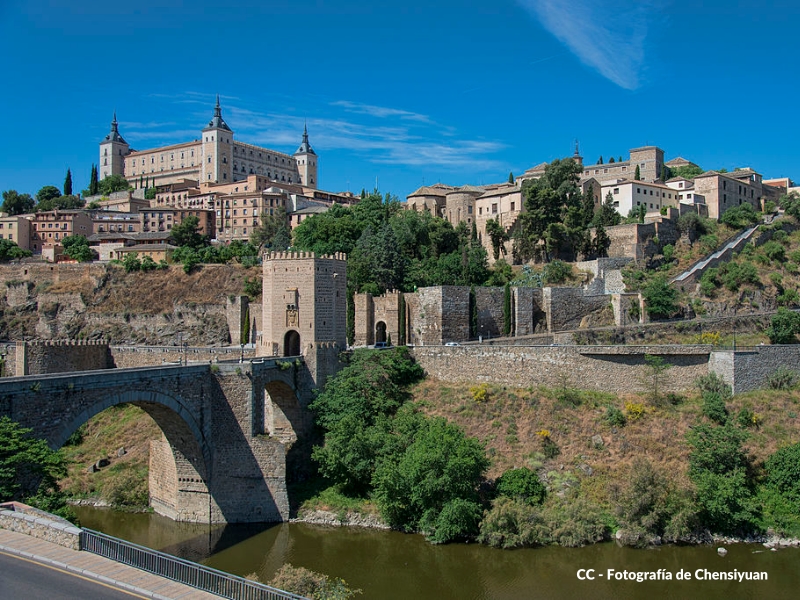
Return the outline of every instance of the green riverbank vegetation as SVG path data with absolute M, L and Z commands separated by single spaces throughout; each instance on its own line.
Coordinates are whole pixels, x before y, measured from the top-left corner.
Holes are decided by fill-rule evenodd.
M 728 386 L 714 375 L 701 378 L 690 395 L 660 393 L 657 376 L 670 365 L 650 365 L 654 376 L 643 383 L 643 394 L 623 397 L 576 389 L 566 380 L 560 389 L 515 389 L 484 384 L 448 384 L 423 378 L 403 348 L 390 351 L 358 351 L 312 406 L 325 440 L 312 454 L 327 487 L 304 506 L 335 510 L 354 510 L 353 500 L 380 514 L 394 529 L 419 532 L 435 543 L 470 539 L 505 548 L 554 544 L 578 546 L 614 537 L 634 547 L 663 542 L 698 542 L 717 534 L 744 537 L 767 534 L 800 536 L 800 423 L 797 418 L 800 395 L 794 387 L 799 375 L 787 369 L 773 377 L 773 389 L 732 397 Z

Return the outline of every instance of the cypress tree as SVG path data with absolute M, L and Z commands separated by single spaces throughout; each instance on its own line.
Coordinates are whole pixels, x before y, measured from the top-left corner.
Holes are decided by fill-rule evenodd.
M 609 164 L 611 164 L 615 163 L 615 160 L 613 156 L 609 158 Z
M 249 306 L 245 312 L 244 317 L 242 321 L 241 336 L 240 344 L 248 344 L 250 336 L 250 313 Z
M 596 164 L 598 164 L 600 165 L 604 163 L 602 154 L 598 159 Z
M 98 175 L 96 164 L 92 164 L 92 169 L 90 178 L 89 191 L 89 196 L 98 194 L 99 190 Z
M 477 227 L 475 222 L 473 221 L 472 225 L 471 234 L 471 241 L 476 242 L 478 239 Z
M 513 171 L 509 173 L 508 183 L 512 185 L 515 181 L 513 173 Z
M 402 346 L 406 344 L 406 325 L 405 302 L 403 293 L 401 292 L 399 295 L 398 310 L 398 321 L 399 337 L 398 344 Z
M 503 317 L 503 332 L 506 337 L 511 334 L 511 325 L 512 321 L 511 314 L 511 299 L 510 284 L 506 283 L 504 287 Z
M 65 179 L 63 190 L 63 195 L 68 196 L 72 195 L 72 181 L 71 170 L 68 168 Z
M 475 287 L 471 285 L 469 295 L 469 338 L 476 338 L 478 335 L 478 315 L 476 298 Z
M 638 181 L 642 179 L 641 178 L 640 168 L 638 164 L 635 169 L 635 172 L 634 179 Z

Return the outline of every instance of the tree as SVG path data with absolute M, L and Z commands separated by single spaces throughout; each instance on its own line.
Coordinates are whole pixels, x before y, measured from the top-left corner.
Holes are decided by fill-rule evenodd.
M 772 344 L 792 344 L 797 343 L 797 334 L 800 333 L 800 313 L 782 307 L 772 316 L 770 326 L 766 332 Z
M 30 212 L 35 208 L 35 200 L 28 194 L 20 194 L 15 190 L 7 190 L 2 193 L 3 197 L 3 202 L 1 210 L 13 216 Z
M 0 239 L 0 262 L 6 262 L 13 259 L 17 259 L 31 256 L 32 254 L 30 251 L 22 249 L 13 241 L 5 239 Z
M 513 171 L 509 173 L 508 182 L 509 184 L 513 184 L 515 181 Z
M 64 184 L 63 189 L 63 196 L 72 196 L 72 179 L 71 170 L 68 168 L 66 175 Z
M 496 482 L 496 490 L 498 495 L 505 496 L 532 505 L 536 505 L 540 504 L 544 501 L 546 494 L 546 487 L 541 482 L 537 474 L 526 467 L 507 470 Z
M 57 481 L 66 475 L 66 469 L 60 454 L 50 449 L 45 440 L 35 438 L 30 435 L 33 430 L 21 426 L 3 415 L 0 419 L 0 502 L 13 501 L 27 501 L 35 505 L 47 504 L 48 509 L 55 509 L 63 515 L 66 508 L 64 498 L 59 491 Z
M 82 235 L 72 235 L 67 237 L 63 238 L 62 243 L 66 255 L 79 262 L 89 262 L 97 258 L 99 254 L 90 248 L 86 237 Z
M 278 207 L 272 215 L 265 212 L 261 215 L 261 222 L 260 226 L 254 229 L 250 237 L 250 242 L 258 248 L 268 249 L 277 251 L 286 250 L 291 244 L 291 231 L 287 224 L 286 211 L 285 207 Z
M 122 175 L 115 174 L 105 177 L 98 185 L 98 193 L 106 196 L 115 192 L 128 190 L 132 189 L 129 183 Z
M 494 260 L 499 260 L 501 252 L 505 257 L 507 253 L 504 243 L 510 238 L 507 232 L 500 223 L 498 219 L 491 219 L 486 222 L 486 232 L 489 236 L 491 240 L 493 251 Z
M 618 225 L 621 221 L 621 216 L 614 206 L 614 199 L 612 194 L 610 191 L 606 197 L 604 202 L 598 211 L 594 216 L 593 221 L 594 225 L 613 226 Z
M 193 215 L 189 215 L 178 224 L 173 226 L 170 232 L 172 237 L 177 245 L 197 249 L 201 248 L 208 245 L 208 237 L 199 233 L 199 218 Z
M 752 206 L 748 203 L 730 208 L 724 212 L 720 218 L 720 222 L 736 229 L 742 229 L 758 222 L 760 218 L 758 214 Z
M 615 163 L 615 159 L 612 155 L 609 160 L 609 164 L 611 164 Z
M 376 470 L 374 496 L 382 515 L 391 526 L 410 531 L 420 530 L 433 543 L 442 543 L 476 534 L 482 510 L 478 500 L 477 488 L 489 464 L 483 445 L 475 439 L 467 437 L 461 428 L 449 423 L 442 417 L 413 421 L 407 430 L 403 419 L 395 425 L 405 450 L 393 459 L 383 461 Z
M 39 211 L 64 210 L 82 208 L 86 202 L 77 196 L 72 195 L 70 196 L 60 196 L 41 201 L 39 203 L 36 208 Z
M 641 180 L 641 174 L 639 165 L 636 165 L 634 176 L 634 180 L 638 181 Z
M 97 166 L 93 164 L 92 167 L 92 171 L 90 177 L 90 195 L 97 195 L 99 192 L 99 186 L 98 173 Z
M 649 315 L 653 318 L 667 318 L 674 314 L 678 309 L 676 302 L 677 294 L 676 290 L 670 286 L 666 278 L 662 276 L 659 276 L 654 278 L 643 287 L 642 293 L 646 303 L 646 309 Z
M 608 257 L 608 250 L 611 244 L 611 239 L 602 224 L 598 224 L 595 229 L 595 235 L 592 247 L 593 253 L 598 257 Z
M 651 401 L 655 405 L 660 405 L 662 402 L 662 392 L 665 376 L 665 372 L 673 366 L 661 356 L 645 354 L 644 358 L 646 367 L 643 383 L 647 389 L 648 395 Z
M 57 187 L 50 185 L 42 187 L 37 193 L 36 196 L 37 203 L 41 204 L 49 201 L 53 199 L 61 196 L 61 191 Z
M 550 253 L 557 251 L 562 241 L 570 236 L 562 223 L 570 207 L 580 206 L 582 197 L 577 184 L 583 168 L 572 159 L 560 160 L 556 159 L 546 166 L 544 175 L 539 180 L 528 180 L 523 183 L 522 190 L 525 207 L 525 211 L 519 215 L 515 239 L 515 255 L 523 261 L 539 258 L 542 253 L 541 243 L 545 241 L 545 249 Z
M 604 163 L 603 156 L 601 155 L 598 159 L 596 164 L 601 165 Z

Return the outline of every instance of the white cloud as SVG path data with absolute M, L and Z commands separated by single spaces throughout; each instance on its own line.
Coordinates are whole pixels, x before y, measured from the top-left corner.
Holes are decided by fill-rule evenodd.
M 502 150 L 504 145 L 495 141 L 465 139 L 454 127 L 437 124 L 428 116 L 397 108 L 383 107 L 344 100 L 329 102 L 317 109 L 310 108 L 309 112 L 320 115 L 307 119 L 297 114 L 294 105 L 287 103 L 283 106 L 272 104 L 273 111 L 263 111 L 242 106 L 239 101 L 222 99 L 223 117 L 233 130 L 238 140 L 271 148 L 292 154 L 301 142 L 303 127 L 307 123 L 311 144 L 319 152 L 350 151 L 366 163 L 419 167 L 428 166 L 449 169 L 495 170 L 504 168 L 503 164 L 493 159 L 492 154 Z M 196 139 L 212 114 L 214 95 L 186 91 L 181 95 L 165 94 L 156 96 L 175 106 L 179 112 L 170 114 L 171 120 L 163 122 L 121 122 L 121 132 L 137 148 L 147 142 L 173 144 Z M 205 105 L 197 110 L 180 108 L 188 103 Z
M 598 71 L 601 75 L 623 88 L 633 90 L 639 87 L 641 74 L 645 60 L 645 42 L 653 7 L 650 1 L 619 3 L 594 0 L 516 0 L 522 6 L 586 65 Z

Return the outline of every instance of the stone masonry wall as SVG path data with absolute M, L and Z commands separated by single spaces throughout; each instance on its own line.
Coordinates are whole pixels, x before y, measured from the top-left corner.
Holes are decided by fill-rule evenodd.
M 611 299 L 608 295 L 584 296 L 582 288 L 544 288 L 543 293 L 544 306 L 547 317 L 548 332 L 580 328 L 585 317 L 593 312 L 600 311 L 610 305 Z
M 503 314 L 504 292 L 504 288 L 500 287 L 475 287 L 475 297 L 477 312 L 477 333 L 484 338 L 491 337 L 499 337 L 503 335 L 504 318 Z
M 19 376 L 38 374 L 59 373 L 113 368 L 114 363 L 107 343 L 99 341 L 73 340 L 17 342 L 16 349 L 15 374 Z
M 236 361 L 242 356 L 241 347 L 188 347 L 184 349 L 176 346 L 152 347 L 128 346 L 114 346 L 110 349 L 116 368 L 129 368 L 155 366 L 171 363 L 175 364 L 188 361 L 189 364 L 200 363 L 215 363 L 223 361 Z M 256 349 L 251 348 L 244 348 L 244 359 L 248 361 L 256 357 Z
M 81 530 L 70 523 L 53 515 L 16 502 L 0 504 L 0 528 L 19 533 L 25 534 L 35 538 L 44 540 L 74 550 L 80 550 L 80 538 Z
M 512 293 L 515 331 L 515 336 L 528 336 L 546 331 L 546 316 L 542 308 L 543 296 L 543 292 L 541 288 L 535 288 L 517 287 L 515 286 L 511 288 Z
M 752 348 L 745 351 L 736 351 L 733 355 L 733 376 L 732 387 L 735 394 L 746 392 L 767 387 L 769 378 L 779 368 L 783 366 L 796 372 L 800 372 L 800 347 L 792 345 L 778 345 L 774 346 L 766 345 Z
M 690 388 L 697 377 L 708 373 L 709 348 L 685 346 L 593 347 L 573 346 L 541 346 L 535 347 L 478 345 L 454 347 L 414 347 L 412 355 L 431 377 L 448 382 L 483 382 L 522 387 L 534 386 L 557 387 L 563 385 L 565 376 L 570 386 L 616 393 L 634 393 L 647 391 L 645 354 L 661 355 L 672 366 L 665 373 L 665 391 L 680 391 Z

